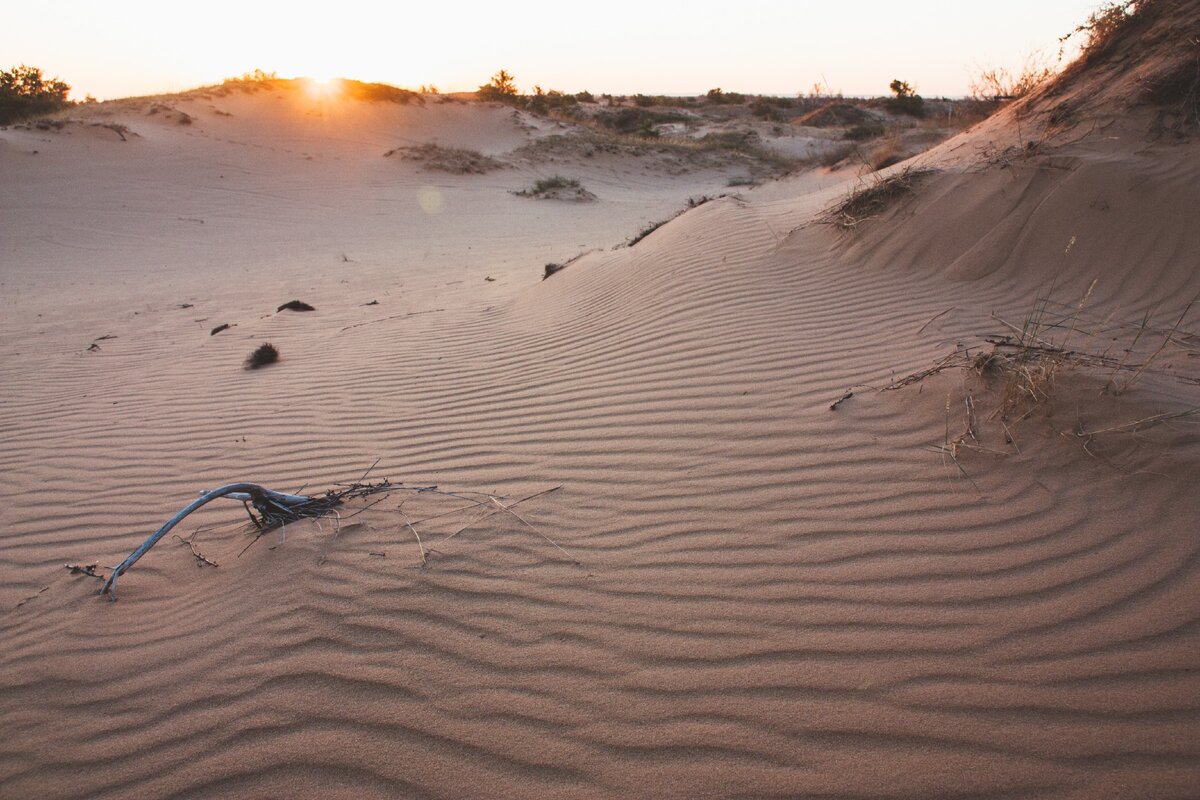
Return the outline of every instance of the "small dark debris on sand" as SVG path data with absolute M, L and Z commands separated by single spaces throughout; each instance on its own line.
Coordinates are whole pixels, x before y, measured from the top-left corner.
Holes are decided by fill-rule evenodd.
M 374 299 L 362 305 L 367 306 L 372 306 L 379 305 L 379 301 L 376 299 Z
M 562 269 L 567 265 L 555 263 L 546 263 L 544 270 L 543 281 Z
M 97 342 L 118 338 L 116 335 L 104 335 L 94 339 L 86 349 L 89 352 L 96 352 L 101 350 L 101 346 Z
M 81 574 L 103 579 L 105 576 L 97 572 L 98 562 L 87 565 L 65 564 L 64 567 L 72 574 Z
M 189 303 L 182 303 L 175 306 L 180 309 L 184 309 L 193 308 L 193 304 Z
M 301 312 L 315 311 L 315 308 L 307 303 L 299 300 L 293 300 L 279 306 L 277 309 L 277 313 L 286 310 Z
M 247 358 L 245 362 L 245 368 L 248 370 L 254 370 L 275 363 L 279 360 L 279 353 L 276 347 L 269 343 L 264 343 L 254 350 Z
M 494 282 L 498 279 L 492 276 L 486 276 L 484 280 L 488 282 Z
M 223 323 L 218 325 L 211 329 L 210 336 L 215 335 L 234 326 L 228 323 Z
M 832 411 L 836 411 L 841 404 L 854 396 L 854 391 L 847 389 L 840 398 L 833 402 L 828 408 Z

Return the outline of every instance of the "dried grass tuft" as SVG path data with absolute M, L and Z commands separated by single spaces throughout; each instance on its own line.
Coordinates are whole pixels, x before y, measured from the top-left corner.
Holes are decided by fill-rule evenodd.
M 871 181 L 860 186 L 840 203 L 826 211 L 823 221 L 845 230 L 854 230 L 863 222 L 878 215 L 891 206 L 899 199 L 912 193 L 920 181 L 933 174 L 936 170 L 909 166 L 883 178 L 873 172 Z

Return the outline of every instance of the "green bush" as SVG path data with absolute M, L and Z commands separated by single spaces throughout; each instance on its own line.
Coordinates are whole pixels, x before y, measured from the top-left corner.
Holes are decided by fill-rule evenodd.
M 707 100 L 711 103 L 719 105 L 735 105 L 744 103 L 746 100 L 746 96 L 742 94 L 734 92 L 724 92 L 720 87 L 708 90 L 705 96 Z
M 894 112 L 905 114 L 916 117 L 923 117 L 925 113 L 924 106 L 924 101 L 907 82 L 897 79 L 892 81 L 889 87 L 895 96 L 887 100 L 887 107 Z
M 67 95 L 70 89 L 68 85 L 57 78 L 48 80 L 43 77 L 40 68 L 21 65 L 6 71 L 0 71 L 0 124 L 6 124 L 26 117 L 53 112 L 69 106 Z
M 517 104 L 520 99 L 515 83 L 515 78 L 505 70 L 501 69 L 491 79 L 488 83 L 480 86 L 476 93 L 477 97 L 481 100 L 503 102 L 513 104 Z

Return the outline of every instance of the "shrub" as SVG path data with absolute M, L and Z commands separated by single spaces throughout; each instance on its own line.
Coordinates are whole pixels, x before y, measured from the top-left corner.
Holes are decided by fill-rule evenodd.
M 495 73 L 487 84 L 481 85 L 476 93 L 480 100 L 514 103 L 520 99 L 515 83 L 515 79 L 507 70 L 502 69 Z
M 896 79 L 888 86 L 895 95 L 887 100 L 887 106 L 892 111 L 916 117 L 924 117 L 924 101 L 906 81 Z
M 52 112 L 68 106 L 67 95 L 70 89 L 68 85 L 57 78 L 48 80 L 43 77 L 40 68 L 21 65 L 6 71 L 0 71 L 0 124 L 5 124 L 25 117 Z
M 537 180 L 534 185 L 532 191 L 534 193 L 543 193 L 559 189 L 576 188 L 581 188 L 579 180 L 566 178 L 556 174 L 554 176 Z
M 577 105 L 579 101 L 575 95 L 568 95 L 556 90 L 545 91 L 539 86 L 535 86 L 533 95 L 522 99 L 522 104 L 534 113 L 544 114 L 553 111 L 565 111 Z
M 596 199 L 595 195 L 585 189 L 578 180 L 564 177 L 557 174 L 551 177 L 537 180 L 531 188 L 519 191 L 513 192 L 516 196 L 540 199 L 550 199 L 580 201 L 591 201 Z
M 745 96 L 739 93 L 733 92 L 724 92 L 720 87 L 709 90 L 706 94 L 706 99 L 713 104 L 741 104 L 746 100 Z
M 655 135 L 653 127 L 658 124 L 683 121 L 688 118 L 684 115 L 676 112 L 664 111 L 648 111 L 636 108 L 624 108 L 614 113 L 604 113 L 597 116 L 597 120 L 604 126 L 615 130 L 621 133 L 636 133 L 643 136 L 651 136 Z

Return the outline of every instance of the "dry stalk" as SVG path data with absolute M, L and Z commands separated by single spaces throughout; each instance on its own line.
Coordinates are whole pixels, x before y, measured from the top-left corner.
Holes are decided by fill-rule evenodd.
M 197 560 L 197 566 L 201 566 L 207 565 L 215 568 L 219 565 L 205 556 L 197 548 L 192 540 L 194 535 L 185 539 L 177 534 L 173 534 L 174 538 L 179 540 L 180 542 L 189 546 L 192 554 Z

